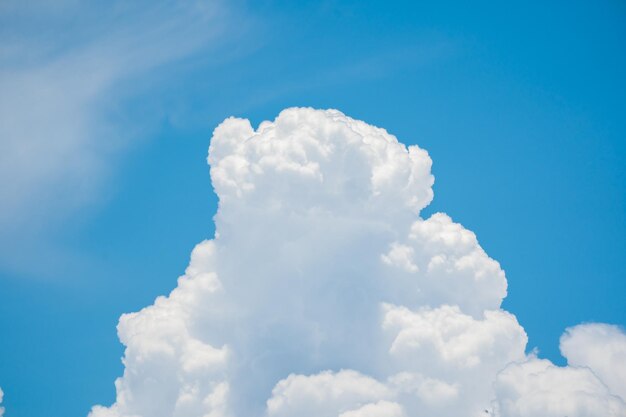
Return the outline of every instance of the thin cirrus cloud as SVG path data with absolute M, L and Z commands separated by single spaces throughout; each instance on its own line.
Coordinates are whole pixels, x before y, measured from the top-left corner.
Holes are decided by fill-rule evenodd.
M 115 381 L 116 401 L 110 406 L 94 406 L 89 417 L 252 417 L 425 417 L 435 415 L 446 417 L 626 416 L 624 372 L 609 371 L 622 368 L 626 337 L 622 329 L 604 324 L 585 324 L 568 329 L 560 342 L 569 366 L 560 367 L 526 352 L 527 335 L 514 315 L 500 308 L 508 286 L 502 267 L 482 250 L 475 235 L 442 212 L 425 219 L 418 216 L 433 198 L 430 156 L 417 146 L 406 147 L 387 131 L 348 117 L 338 111 L 291 108 L 254 130 L 247 119 L 228 118 L 215 129 L 208 155 L 212 182 L 219 199 L 215 237 L 196 245 L 188 268 L 170 295 L 157 298 L 152 306 L 121 317 L 117 332 L 125 348 L 123 375 Z
M 229 37 L 229 23 L 235 13 L 223 2 L 162 2 L 157 5 L 150 2 L 115 2 L 89 6 L 71 1 L 27 3 L 8 1 L 0 5 L 0 40 L 0 120 L 0 176 L 8 179 L 0 189 L 0 228 L 12 247 L 30 239 L 27 245 L 39 242 L 42 232 L 77 208 L 94 201 L 113 164 L 112 158 L 141 135 L 136 119 L 130 129 L 126 120 L 116 120 L 115 109 L 140 88 L 137 81 L 147 79 L 161 68 L 224 43 Z M 19 263 L 19 253 L 2 255 L 1 264 Z M 244 29 L 246 19 L 238 15 L 238 31 Z M 20 265 L 8 265 L 19 270 Z

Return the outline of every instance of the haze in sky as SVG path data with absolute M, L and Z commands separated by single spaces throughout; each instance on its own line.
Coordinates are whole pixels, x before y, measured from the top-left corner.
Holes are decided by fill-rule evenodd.
M 8 416 L 296 416 L 427 416 L 623 415 L 626 350 L 625 336 L 626 126 L 625 6 L 619 2 L 530 2 L 515 5 L 445 2 L 147 2 L 8 1 L 0 5 L 0 414 Z

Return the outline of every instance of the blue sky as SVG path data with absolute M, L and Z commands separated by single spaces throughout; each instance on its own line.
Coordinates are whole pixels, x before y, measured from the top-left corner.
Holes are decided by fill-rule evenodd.
M 510 293 L 503 306 L 515 314 L 529 336 L 529 348 L 537 347 L 543 356 L 563 365 L 557 341 L 565 328 L 589 320 L 625 325 L 626 264 L 626 6 L 620 1 L 530 2 L 509 4 L 438 2 L 240 2 L 196 4 L 196 9 L 174 3 L 135 6 L 41 2 L 27 6 L 11 1 L 0 7 L 0 84 L 6 92 L 0 100 L 2 185 L 0 279 L 0 380 L 8 416 L 85 416 L 93 404 L 114 401 L 113 380 L 122 373 L 122 348 L 114 331 L 120 314 L 138 310 L 172 289 L 196 243 L 213 235 L 217 201 L 210 184 L 206 154 L 212 131 L 228 115 L 250 118 L 254 125 L 274 117 L 285 107 L 337 108 L 348 115 L 385 128 L 406 144 L 419 144 L 433 159 L 435 199 L 422 215 L 443 211 L 476 233 L 482 246 L 506 270 Z

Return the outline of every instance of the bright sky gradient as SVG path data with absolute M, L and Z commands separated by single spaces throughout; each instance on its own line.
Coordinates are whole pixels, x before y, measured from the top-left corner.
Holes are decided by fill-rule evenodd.
M 419 144 L 433 159 L 435 199 L 422 215 L 444 211 L 477 234 L 480 244 L 506 270 L 510 291 L 503 307 L 515 314 L 542 356 L 562 364 L 557 341 L 565 328 L 588 320 L 626 325 L 626 238 L 626 6 L 619 1 L 577 2 L 529 2 L 511 5 L 408 2 L 240 2 L 152 5 L 151 1 L 136 6 L 41 2 L 26 6 L 11 0 L 0 5 L 0 169 L 2 180 L 0 216 L 0 381 L 8 416 L 85 417 L 92 404 L 110 404 L 114 399 L 113 380 L 122 373 L 122 348 L 114 331 L 120 314 L 149 306 L 157 295 L 168 293 L 187 264 L 194 244 L 212 235 L 216 200 L 210 185 L 205 153 L 214 127 L 231 114 L 249 118 L 255 125 L 289 106 L 336 108 L 350 116 L 387 129 L 405 144 Z

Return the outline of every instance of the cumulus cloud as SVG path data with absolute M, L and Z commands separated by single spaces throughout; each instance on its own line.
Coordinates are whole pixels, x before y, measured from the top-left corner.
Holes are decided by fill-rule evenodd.
M 427 152 L 416 146 L 406 147 L 387 131 L 353 119 L 337 111 L 292 108 L 254 129 L 248 120 L 229 118 L 215 129 L 208 154 L 212 183 L 219 198 L 215 237 L 196 245 L 189 265 L 173 291 L 142 310 L 122 316 L 117 329 L 120 339 L 125 346 L 124 373 L 116 382 L 116 402 L 109 407 L 95 406 L 90 417 L 288 417 L 425 417 L 434 415 L 452 417 L 551 415 L 588 416 L 625 416 L 626 410 L 616 382 L 601 382 L 604 363 L 620 359 L 619 341 L 612 357 L 595 358 L 593 341 L 571 328 L 563 339 L 562 350 L 584 345 L 590 355 L 568 355 L 571 367 L 559 368 L 525 353 L 527 335 L 514 316 L 499 307 L 508 290 L 505 275 L 499 264 L 485 253 L 474 234 L 441 212 L 422 219 L 419 212 L 433 200 L 431 162 Z M 622 340 L 611 332 L 611 340 Z
M 291 375 L 277 384 L 272 392 L 272 396 L 267 403 L 267 411 L 269 416 L 279 417 L 298 416 L 324 417 L 336 416 L 338 412 L 347 415 L 366 415 L 361 405 L 366 404 L 376 408 L 382 403 L 381 407 L 385 409 L 399 406 L 381 400 L 392 396 L 391 392 L 385 385 L 374 379 L 350 370 L 343 370 L 337 373 L 326 371 L 311 376 L 297 375 Z
M 575 367 L 557 367 L 548 361 L 531 358 L 523 363 L 510 365 L 498 375 L 495 383 L 496 393 L 495 416 L 512 417 L 528 417 L 540 415 L 544 417 L 578 417 L 597 416 L 616 417 L 626 415 L 626 405 L 620 397 L 611 394 L 609 390 L 589 368 Z M 623 366 L 623 363 L 615 363 L 614 366 Z
M 588 323 L 568 328 L 561 338 L 560 343 L 561 352 L 571 366 L 588 367 L 607 385 L 612 392 L 626 399 L 626 335 L 622 329 L 616 326 L 599 323 Z
M 3 399 L 4 394 L 2 389 L 0 387 L 0 417 L 2 417 L 4 414 L 5 408 L 1 406 Z

